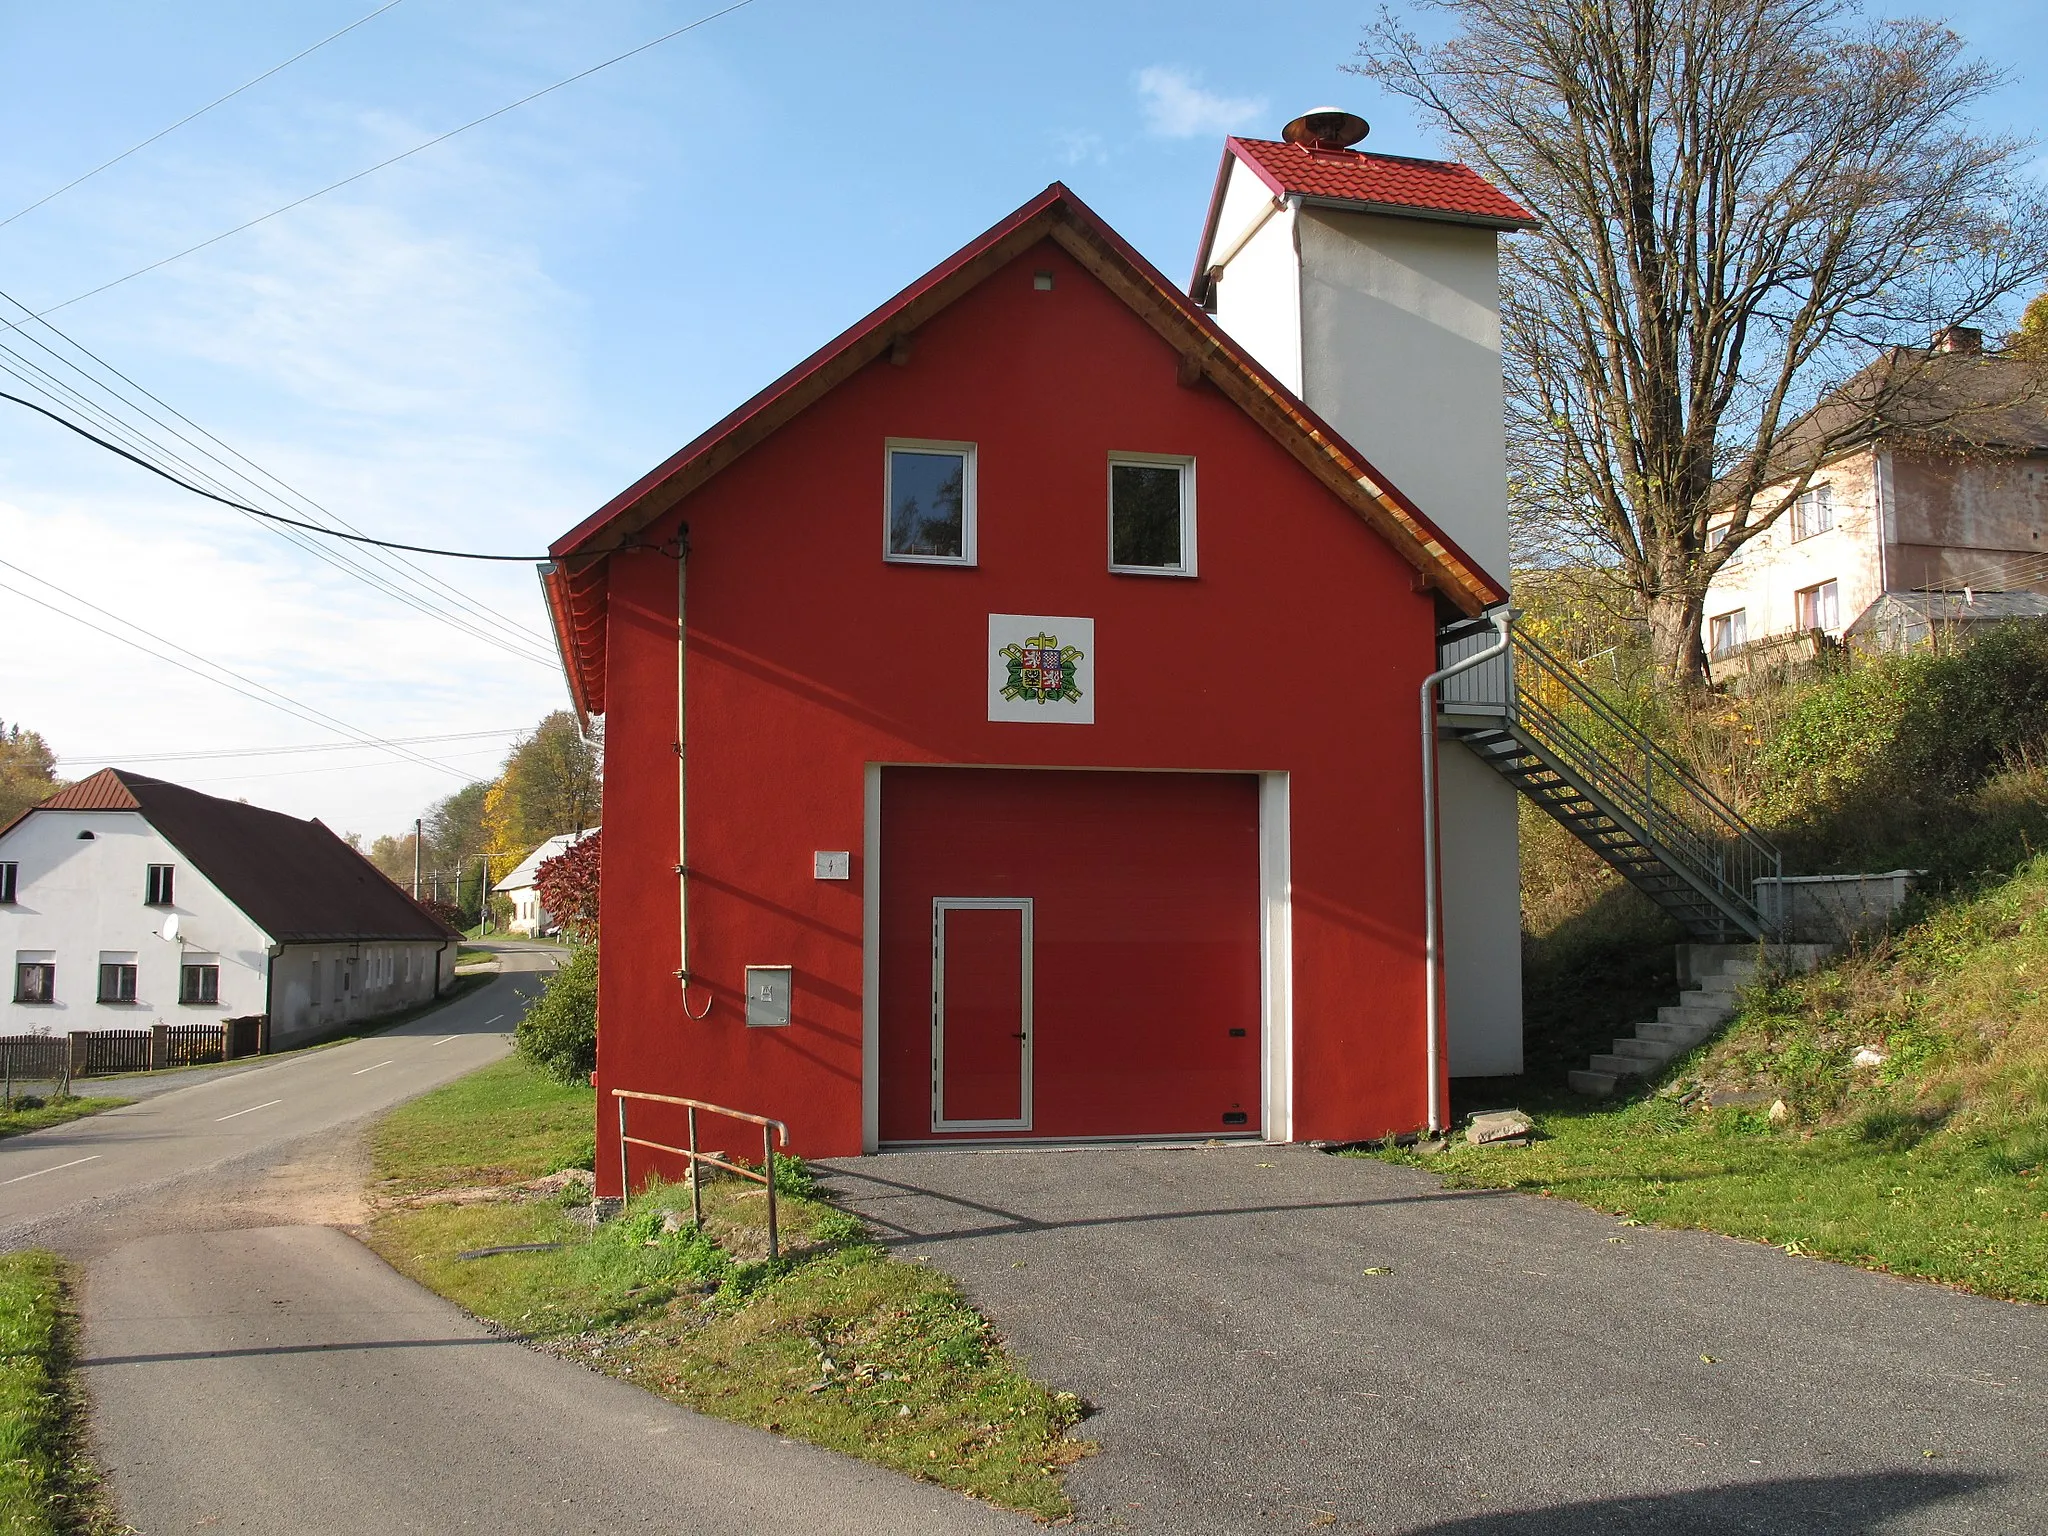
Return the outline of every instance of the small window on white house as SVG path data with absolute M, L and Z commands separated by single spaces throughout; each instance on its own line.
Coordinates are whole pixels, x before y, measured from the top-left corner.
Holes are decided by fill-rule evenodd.
M 891 439 L 885 449 L 885 559 L 899 562 L 970 565 L 976 561 L 975 498 L 975 450 L 972 444 Z
M 1194 459 L 1183 457 L 1123 454 L 1112 456 L 1109 467 L 1109 567 L 1122 573 L 1194 575 Z
M 174 866 L 166 864 L 150 864 L 147 869 L 145 904 L 154 905 L 172 905 L 174 900 Z
M 1832 529 L 1835 523 L 1831 487 L 1825 483 L 1810 488 L 1795 500 L 1792 517 L 1792 539 L 1796 542 Z
M 219 963 L 205 962 L 195 963 L 189 961 L 181 966 L 179 1002 L 183 1005 L 211 1005 L 219 1003 Z
M 317 958 L 310 960 L 310 971 L 309 994 L 311 1004 L 316 1007 L 321 1003 L 323 994 L 321 990 L 322 974 L 321 961 Z
M 136 1000 L 137 955 L 133 952 L 101 951 L 99 957 L 97 1002 L 104 1004 L 133 1004 Z
M 18 863 L 12 861 L 0 862 L 0 905 L 15 904 L 17 900 L 18 878 Z
M 14 1002 L 25 1005 L 48 1005 L 55 1003 L 54 988 L 55 965 L 53 959 L 17 957 Z
M 1716 658 L 1724 657 L 1740 649 L 1747 643 L 1746 630 L 1746 610 L 1739 609 L 1711 618 L 1709 622 L 1709 653 Z
M 1839 605 L 1838 582 L 1831 580 L 1799 591 L 1795 595 L 1797 628 L 1802 631 L 1822 630 L 1831 632 L 1839 628 Z

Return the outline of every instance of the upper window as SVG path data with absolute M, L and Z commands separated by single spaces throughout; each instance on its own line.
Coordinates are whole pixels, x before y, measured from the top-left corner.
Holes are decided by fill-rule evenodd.
M 1110 570 L 1128 573 L 1194 575 L 1194 462 L 1191 458 L 1131 454 L 1112 456 L 1109 468 L 1109 522 Z
M 976 558 L 975 500 L 975 450 L 972 444 L 892 440 L 887 445 L 885 463 L 885 557 L 893 561 L 973 565 Z
M 1798 629 L 1802 631 L 1822 630 L 1830 632 L 1839 628 L 1839 598 L 1837 581 L 1831 580 L 1796 592 L 1795 597 Z
M 1834 526 L 1831 486 L 1819 483 L 1803 493 L 1795 501 L 1792 517 L 1792 539 L 1796 542 L 1828 530 Z
M 13 904 L 17 902 L 18 879 L 18 863 L 12 861 L 0 862 L 0 904 Z
M 1709 619 L 1709 642 L 1710 654 L 1717 658 L 1729 655 L 1746 644 L 1746 610 L 1738 609 Z
M 145 903 L 152 905 L 172 905 L 174 900 L 174 866 L 163 864 L 150 864 L 147 870 Z

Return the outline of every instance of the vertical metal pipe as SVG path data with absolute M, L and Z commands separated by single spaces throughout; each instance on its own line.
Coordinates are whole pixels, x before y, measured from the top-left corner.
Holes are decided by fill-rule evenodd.
M 1496 644 L 1426 677 L 1420 689 L 1422 742 L 1425 908 L 1425 998 L 1428 1130 L 1433 1133 L 1443 1130 L 1441 978 L 1442 962 L 1438 853 L 1437 730 L 1435 692 L 1443 681 L 1508 654 L 1512 611 L 1502 607 L 1493 617 L 1500 637 Z M 1512 710 L 1515 691 L 1512 660 L 1506 663 L 1505 699 Z
M 619 1152 L 621 1169 L 621 1213 L 623 1214 L 630 1191 L 627 1132 L 627 1100 L 621 1095 L 615 1095 L 618 1113 Z
M 693 1219 L 694 1227 L 701 1232 L 703 1225 L 701 1190 L 701 1165 L 699 1161 L 697 1121 L 697 1110 L 692 1106 L 687 1109 L 688 1125 L 689 1174 L 691 1184 Z
M 777 1218 L 777 1195 L 775 1181 L 775 1167 L 771 1128 L 764 1125 L 762 1129 L 764 1153 L 764 1172 L 767 1179 L 767 1211 L 769 1256 L 771 1261 L 779 1258 L 779 1248 Z

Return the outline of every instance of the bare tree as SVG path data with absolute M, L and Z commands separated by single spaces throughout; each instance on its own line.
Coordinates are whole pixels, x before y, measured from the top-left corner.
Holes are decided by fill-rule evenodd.
M 1935 428 L 1923 375 L 1934 333 L 1980 320 L 2048 271 L 2048 205 L 2022 182 L 2023 142 L 1971 131 L 1965 113 L 2002 79 L 1936 22 L 1864 19 L 1851 0 L 1420 0 L 1457 28 L 1448 41 L 1426 45 L 1384 9 L 1351 68 L 1419 106 L 1460 157 L 1474 161 L 1544 221 L 1541 230 L 1508 241 L 1502 274 L 1512 501 L 1525 555 L 1565 549 L 1610 568 L 1648 622 L 1659 663 L 1681 681 L 1702 676 L 1702 596 L 1714 572 L 1790 506 L 1821 464 L 1881 430 L 1899 399 L 1914 399 L 1916 426 Z

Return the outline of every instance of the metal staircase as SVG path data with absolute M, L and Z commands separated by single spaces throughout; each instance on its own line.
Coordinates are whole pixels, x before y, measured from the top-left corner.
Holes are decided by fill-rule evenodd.
M 1782 875 L 1782 855 L 1774 845 L 1582 680 L 1569 664 L 1518 627 L 1512 615 L 1506 620 L 1507 650 L 1441 682 L 1437 702 L 1438 735 L 1462 743 L 1598 854 L 1698 940 L 1721 942 L 1769 937 L 1753 882 Z M 1491 619 L 1460 622 L 1439 632 L 1440 665 L 1449 666 L 1497 645 L 1500 633 Z

